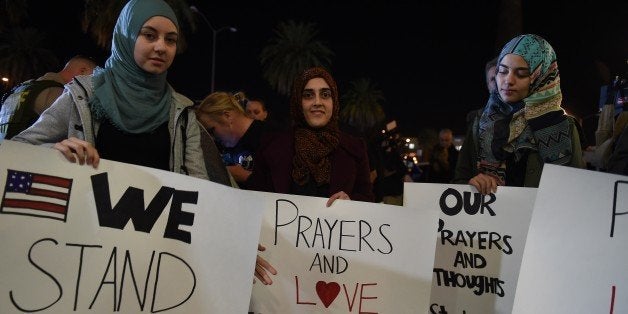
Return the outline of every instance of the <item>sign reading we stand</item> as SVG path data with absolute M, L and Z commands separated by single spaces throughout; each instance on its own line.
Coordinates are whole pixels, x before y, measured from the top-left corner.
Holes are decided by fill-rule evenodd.
M 160 170 L 103 160 L 97 169 L 67 162 L 57 150 L 4 140 L 0 146 L 0 188 L 3 192 L 0 206 L 0 313 L 40 312 L 45 313 L 136 313 L 140 312 L 195 313 L 245 313 L 249 304 L 262 211 L 258 197 L 254 194 L 194 178 Z

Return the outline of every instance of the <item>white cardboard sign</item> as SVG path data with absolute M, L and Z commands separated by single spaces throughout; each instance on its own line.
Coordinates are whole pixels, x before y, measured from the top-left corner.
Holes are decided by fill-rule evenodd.
M 127 313 L 150 312 L 179 313 L 245 313 L 248 308 L 259 234 L 262 209 L 256 195 L 203 180 L 159 170 L 102 160 L 98 169 L 68 163 L 57 150 L 4 140 L 0 146 L 0 188 L 3 192 L 0 210 L 0 313 L 35 311 L 43 313 Z
M 261 254 L 275 266 L 279 272 L 271 286 L 254 285 L 250 312 L 257 313 L 420 313 L 428 306 L 430 292 L 438 212 L 427 210 L 419 211 L 412 208 L 354 201 L 336 200 L 329 208 L 325 206 L 327 199 L 283 194 L 261 193 L 267 195 L 262 223 L 261 242 L 267 247 L 267 251 Z
M 510 313 L 515 295 L 518 274 L 535 196 L 537 189 L 525 188 L 499 187 L 496 194 L 483 196 L 467 185 L 454 185 L 419 183 L 406 183 L 404 187 L 404 205 L 420 211 L 427 210 L 437 210 L 440 214 L 435 257 L 430 305 L 425 312 L 434 314 L 451 313 L 481 314 L 492 313 Z
M 513 313 L 628 313 L 628 177 L 586 170 L 550 165 L 545 165 L 538 192 L 522 263 Z

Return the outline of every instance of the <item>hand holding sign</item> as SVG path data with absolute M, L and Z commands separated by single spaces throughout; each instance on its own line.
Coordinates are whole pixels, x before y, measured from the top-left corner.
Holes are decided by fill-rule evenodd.
M 259 279 L 264 285 L 269 285 L 273 283 L 273 282 L 268 273 L 275 275 L 277 275 L 277 271 L 275 269 L 271 264 L 258 254 L 257 257 L 255 271 L 255 277 Z M 266 250 L 264 246 L 258 243 L 258 251 L 262 252 Z
M 85 164 L 92 165 L 96 169 L 100 161 L 99 155 L 95 147 L 90 143 L 86 141 L 74 137 L 69 138 L 55 144 L 53 147 L 62 153 L 67 160 L 73 163 L 77 162 L 81 165 Z

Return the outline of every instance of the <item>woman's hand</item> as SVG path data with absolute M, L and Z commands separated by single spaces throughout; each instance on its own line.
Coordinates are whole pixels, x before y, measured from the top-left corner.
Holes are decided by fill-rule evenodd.
M 236 182 L 241 183 L 246 181 L 251 174 L 251 171 L 245 169 L 239 164 L 235 164 L 237 165 L 228 166 L 226 167 L 235 180 Z
M 479 173 L 479 174 L 469 180 L 469 184 L 475 187 L 478 191 L 484 195 L 490 194 L 491 193 L 495 193 L 498 185 L 497 180 L 495 177 L 483 173 Z
M 332 195 L 329 199 L 326 204 L 326 207 L 330 207 L 335 200 L 337 199 L 350 200 L 350 198 L 347 193 L 346 194 L 343 190 Z
M 255 270 L 255 277 L 261 281 L 265 285 L 269 285 L 274 283 L 268 274 L 269 272 L 274 275 L 277 275 L 277 272 L 272 265 L 263 258 L 261 256 L 257 255 L 256 265 Z M 258 251 L 264 251 L 267 249 L 259 243 L 258 246 Z
M 100 158 L 98 153 L 96 149 L 93 145 L 88 142 L 79 139 L 75 137 L 71 137 L 55 144 L 53 147 L 61 152 L 65 157 L 69 161 L 73 163 L 77 162 L 81 165 L 85 164 L 94 166 L 92 168 L 97 168 Z

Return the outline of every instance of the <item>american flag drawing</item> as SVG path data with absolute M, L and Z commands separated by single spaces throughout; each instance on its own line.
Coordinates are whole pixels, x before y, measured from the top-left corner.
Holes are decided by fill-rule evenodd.
M 71 179 L 42 174 L 19 171 L 8 169 L 7 178 L 2 201 L 0 205 L 0 213 L 9 214 L 25 215 L 48 218 L 66 221 L 71 188 L 73 180 Z

